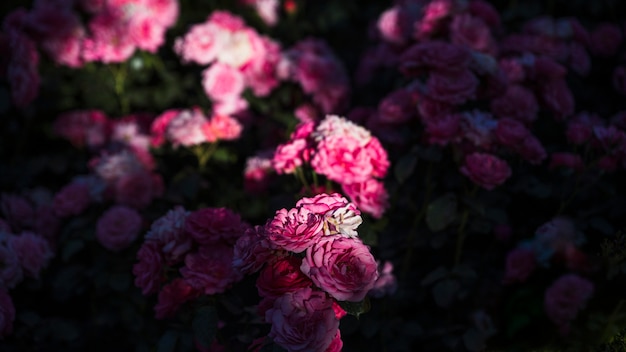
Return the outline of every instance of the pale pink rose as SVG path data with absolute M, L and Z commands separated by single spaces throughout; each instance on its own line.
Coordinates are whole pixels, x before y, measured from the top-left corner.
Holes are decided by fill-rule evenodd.
M 209 246 L 200 246 L 197 251 L 187 254 L 184 261 L 185 265 L 179 270 L 182 276 L 194 289 L 207 295 L 222 293 L 236 282 L 242 279 L 243 275 L 233 267 L 233 247 L 222 244 L 214 244 Z
M 174 44 L 174 50 L 181 58 L 184 63 L 193 62 L 202 65 L 207 65 L 214 61 L 217 56 L 217 52 L 221 49 L 219 42 L 219 27 L 213 23 L 209 22 L 193 25 L 187 33 L 183 37 L 176 38 Z
M 44 51 L 57 63 L 74 68 L 81 68 L 84 64 L 82 53 L 83 41 L 86 35 L 86 31 L 82 25 L 77 24 L 75 28 L 68 34 L 60 36 L 55 36 L 48 38 L 40 44 Z
M 245 77 L 246 86 L 250 88 L 255 95 L 261 97 L 267 96 L 280 83 L 278 75 L 277 68 L 282 56 L 282 49 L 279 43 L 266 36 L 257 35 L 253 37 L 252 43 L 254 54 L 251 60 L 241 70 Z
M 369 248 L 358 239 L 341 237 L 324 237 L 307 250 L 301 266 L 302 272 L 311 278 L 315 285 L 320 288 L 339 301 L 357 302 L 363 300 L 370 289 L 374 286 L 378 276 L 377 264 Z
M 454 16 L 450 25 L 450 36 L 451 42 L 457 45 L 465 46 L 477 51 L 494 55 L 496 54 L 497 50 L 496 42 L 492 36 L 490 29 L 481 18 L 475 17 L 468 13 L 465 13 Z
M 296 204 L 296 208 L 303 207 L 319 215 L 323 215 L 325 223 L 324 227 L 324 232 L 326 236 L 337 235 L 345 237 L 358 237 L 357 228 L 362 222 L 361 214 L 354 203 L 350 203 L 346 198 L 337 193 L 327 194 L 322 192 L 311 198 L 303 197 Z
M 478 185 L 488 190 L 491 190 L 505 182 L 511 175 L 511 169 L 506 161 L 496 156 L 491 154 L 475 152 L 466 156 L 463 166 L 461 166 L 460 171 L 471 180 Z
M 289 209 L 281 209 L 277 211 L 272 219 L 266 224 L 266 235 L 271 244 L 276 247 L 292 252 L 299 253 L 307 249 L 323 235 L 323 231 L 324 221 L 323 217 L 303 207 Z
M 54 254 L 47 240 L 41 236 L 38 235 L 31 232 L 24 232 L 19 235 L 11 236 L 9 238 L 10 245 L 9 246 L 16 254 L 20 265 L 25 275 L 33 278 L 38 279 L 41 271 L 43 269 L 48 265 Z
M 137 261 L 133 266 L 132 271 L 135 277 L 134 282 L 135 286 L 141 289 L 143 295 L 149 295 L 157 292 L 160 288 L 161 283 L 165 280 L 164 265 L 165 265 L 164 260 L 157 243 L 153 242 L 144 242 L 137 252 Z
M 202 84 L 205 92 L 211 99 L 220 101 L 229 99 L 232 97 L 239 96 L 243 92 L 245 85 L 244 76 L 240 71 L 228 65 L 220 63 L 213 64 L 203 71 L 202 76 Z
M 234 248 L 233 263 L 233 267 L 244 274 L 251 274 L 256 272 L 261 269 L 264 264 L 270 261 L 275 254 L 265 234 L 265 226 L 257 226 L 247 229 L 243 236 L 237 239 Z
M 342 137 L 346 136 L 355 140 L 359 146 L 364 146 L 372 139 L 371 134 L 368 130 L 345 118 L 337 115 L 326 115 L 324 119 L 319 123 L 315 129 L 310 135 L 315 141 L 319 142 L 329 137 Z M 304 137 L 309 135 L 308 133 L 310 124 L 300 124 L 294 134 Z
M 470 100 L 475 98 L 479 82 L 475 75 L 470 70 L 463 70 L 458 72 L 435 71 L 431 72 L 427 82 L 427 95 L 433 99 L 454 105 L 460 105 Z
M 491 110 L 493 114 L 501 118 L 512 118 L 524 123 L 528 124 L 537 119 L 537 115 L 539 108 L 537 101 L 533 92 L 523 86 L 514 84 L 508 86 L 505 93 L 491 101 Z
M 344 192 L 361 211 L 369 214 L 376 219 L 380 219 L 389 206 L 389 196 L 383 183 L 375 179 L 370 179 L 360 183 L 342 184 L 342 189 Z
M 243 0 L 248 4 L 254 7 L 257 14 L 263 21 L 266 25 L 270 26 L 274 26 L 277 24 L 280 10 L 280 2 L 277 0 Z
M 154 308 L 155 312 L 155 318 L 160 319 L 170 318 L 174 317 L 184 303 L 200 296 L 201 292 L 196 290 L 185 280 L 181 278 L 176 278 L 164 286 L 158 294 L 158 300 Z
M 169 122 L 166 129 L 166 139 L 171 142 L 174 147 L 182 146 L 187 147 L 200 144 L 207 142 L 207 138 L 204 132 L 204 125 L 208 123 L 208 119 L 199 108 L 193 107 L 195 108 L 182 110 L 173 118 Z
M 431 69 L 461 71 L 467 67 L 471 59 L 471 54 L 467 49 L 459 45 L 452 44 L 442 41 L 434 40 L 419 43 L 414 45 L 405 51 L 400 58 L 400 70 L 406 75 L 412 75 L 427 71 Z
M 315 171 L 319 174 L 325 175 L 328 179 L 341 183 L 349 183 L 362 182 L 370 178 L 374 175 L 375 171 L 373 164 L 376 160 L 370 151 L 362 146 L 362 142 L 349 136 L 334 135 L 325 138 L 317 144 L 316 152 L 311 160 L 311 165 Z
M 302 259 L 294 256 L 287 256 L 274 260 L 261 270 L 257 279 L 256 284 L 258 292 L 261 297 L 277 298 L 288 292 L 296 291 L 301 288 L 312 287 L 313 283 L 300 269 Z
M 389 123 L 398 123 L 396 124 L 404 123 L 410 120 L 415 116 L 416 112 L 415 102 L 410 92 L 405 89 L 398 89 L 388 94 L 378 105 L 378 114 L 381 121 Z
M 35 210 L 32 203 L 25 197 L 17 194 L 3 193 L 0 197 L 0 209 L 8 224 L 15 229 L 20 229 L 32 226 L 34 220 Z
M 13 301 L 10 295 L 6 289 L 0 289 L 0 339 L 10 335 L 13 331 L 13 326 L 15 318 L 16 313 Z
M 398 286 L 397 278 L 394 274 L 394 266 L 390 261 L 386 261 L 382 263 L 378 260 L 378 266 L 379 276 L 374 285 L 368 293 L 368 296 L 379 298 L 390 295 L 394 294 L 397 290 Z
M 24 279 L 24 272 L 19 260 L 19 258 L 12 246 L 8 238 L 16 235 L 10 234 L 2 234 L 3 238 L 0 242 L 0 288 L 12 289 Z
M 607 22 L 603 22 L 596 26 L 590 34 L 590 39 L 589 43 L 591 52 L 595 55 L 603 57 L 609 57 L 616 54 L 623 40 L 623 34 L 619 25 Z
M 302 288 L 296 291 L 287 293 L 275 300 L 273 306 L 265 314 L 265 320 L 272 325 L 268 336 L 276 343 L 289 351 L 295 352 L 316 351 L 325 351 L 334 339 L 339 327 L 339 321 L 335 316 L 332 306 L 333 300 L 327 296 L 324 292 L 314 291 L 310 288 Z
M 307 161 L 309 152 L 309 143 L 304 139 L 295 139 L 283 144 L 279 145 L 276 150 L 272 159 L 272 166 L 278 174 L 290 174 L 294 172 L 296 168 L 302 165 L 304 161 Z
M 167 263 L 178 263 L 192 247 L 192 240 L 188 234 L 183 230 L 186 219 L 190 213 L 181 206 L 176 206 L 154 222 L 145 237 L 145 242 L 153 242 L 157 244 L 161 250 Z
M 384 11 L 378 18 L 376 25 L 382 39 L 393 44 L 404 45 L 408 38 L 408 18 L 403 12 L 400 6 L 396 5 Z
M 503 280 L 503 284 L 522 283 L 526 281 L 536 266 L 535 254 L 531 248 L 521 247 L 516 247 L 507 254 L 506 261 L 505 272 Z
M 58 116 L 53 125 L 53 129 L 56 134 L 68 140 L 75 147 L 82 147 L 86 146 L 93 149 L 103 146 L 108 141 L 109 122 L 107 117 L 101 110 L 77 110 L 64 113 Z
M 91 202 L 90 190 L 85 184 L 78 182 L 71 182 L 62 188 L 55 194 L 53 202 L 54 211 L 56 215 L 62 218 L 78 215 L 87 209 Z
M 121 205 L 110 207 L 105 213 L 103 213 L 99 218 L 96 225 L 96 238 L 102 246 L 112 251 L 119 251 L 129 247 L 132 242 L 137 238 L 142 227 L 142 217 L 135 209 Z
M 524 141 L 515 148 L 515 150 L 521 157 L 533 165 L 537 165 L 544 161 L 547 157 L 547 153 L 545 149 L 541 143 L 538 138 L 531 134 L 530 134 L 523 140 Z
M 545 292 L 544 307 L 547 315 L 557 326 L 561 334 L 565 335 L 569 333 L 571 323 L 585 306 L 594 293 L 594 284 L 588 280 L 575 274 L 565 274 L 556 280 Z
M 237 119 L 229 115 L 221 114 L 214 114 L 210 119 L 203 127 L 203 132 L 205 133 L 207 141 L 211 142 L 213 138 L 220 140 L 235 140 L 239 138 L 242 133 L 243 127 Z
M 215 101 L 213 107 L 213 115 L 229 116 L 238 114 L 245 113 L 249 105 L 247 100 L 240 96 L 235 96 L 228 99 L 219 101 Z M 207 138 L 210 143 L 215 140 L 207 135 L 206 139 Z
M 244 189 L 248 192 L 254 194 L 260 194 L 265 192 L 268 190 L 273 171 L 272 162 L 272 155 L 268 156 L 262 154 L 247 158 L 243 174 L 244 174 Z
M 517 145 L 523 142 L 525 138 L 529 135 L 529 131 L 521 121 L 510 118 L 502 118 L 498 120 L 498 124 L 494 131 L 496 138 L 502 145 L 512 147 Z
M 84 39 L 83 44 L 83 58 L 86 62 L 99 61 L 107 64 L 121 62 L 127 60 L 135 51 L 136 47 L 128 31 L 128 26 L 123 22 L 122 13 L 119 9 L 112 9 L 100 12 L 90 20 L 88 27 L 91 35 Z
M 443 114 L 438 118 L 430 120 L 425 124 L 428 143 L 444 146 L 450 143 L 455 143 L 460 141 L 461 137 L 461 115 L 457 114 Z
M 184 231 L 197 243 L 201 245 L 212 245 L 222 243 L 232 245 L 244 234 L 249 227 L 249 225 L 242 221 L 240 215 L 227 208 L 203 208 L 189 213 L 185 220 Z
M 576 171 L 581 171 L 585 168 L 585 164 L 580 155 L 568 152 L 555 152 L 550 155 L 550 161 L 549 168 L 551 169 L 559 167 L 563 167 L 572 169 Z
M 539 95 L 543 103 L 548 109 L 548 110 L 554 114 L 554 118 L 558 120 L 563 120 L 574 113 L 575 105 L 574 97 L 565 79 L 550 79 L 542 82 L 539 86 Z

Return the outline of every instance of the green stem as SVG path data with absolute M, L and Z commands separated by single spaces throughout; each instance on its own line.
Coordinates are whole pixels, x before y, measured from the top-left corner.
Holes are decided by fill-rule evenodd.
M 124 93 L 125 79 L 127 74 L 126 65 L 122 63 L 123 64 L 117 65 L 108 65 L 112 73 L 114 81 L 114 89 L 117 97 L 119 101 L 121 114 L 126 116 L 130 111 L 130 105 L 128 99 Z
M 199 145 L 195 147 L 195 153 L 198 159 L 198 162 L 200 169 L 204 169 L 206 165 L 210 159 L 217 149 L 218 145 L 218 141 L 211 143 L 207 146 L 203 145 Z
M 297 167 L 295 170 L 296 176 L 300 181 L 305 188 L 308 193 L 312 192 L 311 191 L 311 188 L 307 180 L 302 167 Z
M 318 176 L 317 174 L 313 169 L 311 173 L 312 174 L 313 184 L 315 188 L 316 189 L 317 189 L 319 184 L 318 183 Z

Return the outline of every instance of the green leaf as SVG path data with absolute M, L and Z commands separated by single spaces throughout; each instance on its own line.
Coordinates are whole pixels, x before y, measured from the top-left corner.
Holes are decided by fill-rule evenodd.
M 174 352 L 175 350 L 178 338 L 178 334 L 176 331 L 172 330 L 168 330 L 159 340 L 157 347 L 157 352 Z
M 369 311 L 371 306 L 368 296 L 362 301 L 356 302 L 341 301 L 337 303 L 349 314 L 357 317 L 357 319 L 360 315 Z
M 192 321 L 192 327 L 194 335 L 198 343 L 203 347 L 208 349 L 215 338 L 217 332 L 218 318 L 215 308 L 212 306 L 204 306 L 197 310 Z
M 428 206 L 426 214 L 426 222 L 430 230 L 434 232 L 441 231 L 456 220 L 457 216 L 457 200 L 455 195 L 451 193 L 447 193 L 433 201 Z
M 396 179 L 399 183 L 403 183 L 410 177 L 414 170 L 417 164 L 417 156 L 414 154 L 408 154 L 399 159 L 394 168 L 394 174 Z

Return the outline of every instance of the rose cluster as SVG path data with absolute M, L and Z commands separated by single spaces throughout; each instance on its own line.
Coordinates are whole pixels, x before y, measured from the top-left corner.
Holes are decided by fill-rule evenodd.
M 339 320 L 348 313 L 340 306 L 339 302 L 361 302 L 376 284 L 379 277 L 378 265 L 369 248 L 358 237 L 357 229 L 362 221 L 359 210 L 343 196 L 335 194 L 319 194 L 311 198 L 301 198 L 292 209 L 279 209 L 265 225 L 251 228 L 235 244 L 234 266 L 246 274 L 259 272 L 256 285 L 262 300 L 258 307 L 259 314 L 272 326 L 268 336 L 275 342 L 289 351 L 339 351 L 342 345 L 339 330 Z
M 137 254 L 137 260 L 132 269 L 135 279 L 135 284 L 144 295 L 158 294 L 158 301 L 154 308 L 156 318 L 161 319 L 172 317 L 178 312 L 182 305 L 203 295 L 211 295 L 222 293 L 244 277 L 233 265 L 234 247 L 239 238 L 243 236 L 250 227 L 238 214 L 226 208 L 203 208 L 189 212 L 179 205 L 152 223 Z
M 278 174 L 293 173 L 305 165 L 310 165 L 314 172 L 340 184 L 344 193 L 354 202 L 359 209 L 379 219 L 388 206 L 388 194 L 381 179 L 385 177 L 390 163 L 386 152 L 377 138 L 371 135 L 369 131 L 347 119 L 336 115 L 327 115 L 325 119 L 317 123 L 312 121 L 300 123 L 290 137 L 289 141 L 277 147 L 272 160 L 273 168 Z

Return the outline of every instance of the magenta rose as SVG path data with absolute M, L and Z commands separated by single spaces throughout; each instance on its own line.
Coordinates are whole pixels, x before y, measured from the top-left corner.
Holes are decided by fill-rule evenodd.
M 98 220 L 96 227 L 96 238 L 102 246 L 112 251 L 119 251 L 126 248 L 137 238 L 142 227 L 142 217 L 136 210 L 126 206 L 119 205 L 112 207 L 103 214 Z
M 181 278 L 176 278 L 162 288 L 162 289 L 159 293 L 157 303 L 154 308 L 155 312 L 155 317 L 158 319 L 170 318 L 174 316 L 182 305 L 186 302 L 199 296 L 200 292 L 195 290 L 188 282 Z
M 300 269 L 302 259 L 294 256 L 287 256 L 273 261 L 260 272 L 256 285 L 260 296 L 272 298 L 277 298 L 288 292 L 292 292 L 305 287 L 312 287 L 312 282 Z
M 524 247 L 518 247 L 507 253 L 505 272 L 503 280 L 503 283 L 508 284 L 519 282 L 525 282 L 536 266 L 535 254 L 532 249 Z
M 433 99 L 453 105 L 460 105 L 475 97 L 479 82 L 478 78 L 468 69 L 457 72 L 435 71 L 430 74 L 427 83 L 427 95 Z
M 524 123 L 529 123 L 536 120 L 539 108 L 536 97 L 533 92 L 523 86 L 514 84 L 508 86 L 505 93 L 492 100 L 491 105 L 491 111 L 497 116 L 503 118 L 512 118 Z
M 201 246 L 197 252 L 189 253 L 185 258 L 185 266 L 180 269 L 180 273 L 185 279 L 194 289 L 207 295 L 222 293 L 234 283 L 240 280 L 242 276 L 240 272 L 234 269 L 232 264 L 233 260 L 233 249 L 225 245 Z
M 164 259 L 156 243 L 152 242 L 145 242 L 140 248 L 137 254 L 138 262 L 134 264 L 132 271 L 135 277 L 134 283 L 136 287 L 141 288 L 143 296 L 155 293 L 159 290 L 161 284 L 165 278 L 163 274 L 164 264 Z
M 514 119 L 505 117 L 498 120 L 498 123 L 495 129 L 495 134 L 496 138 L 502 145 L 507 146 L 514 146 L 518 144 L 523 142 L 525 138 L 529 135 L 529 132 L 522 122 Z
M 342 188 L 345 193 L 356 205 L 362 211 L 371 215 L 375 218 L 380 219 L 385 211 L 389 206 L 389 196 L 385 188 L 383 183 L 375 179 L 370 179 L 364 182 L 342 185 Z
M 357 239 L 332 236 L 324 238 L 308 249 L 300 269 L 319 287 L 338 300 L 355 302 L 363 300 L 367 293 L 374 285 L 378 277 L 377 263 L 367 246 Z
M 238 239 L 234 246 L 233 267 L 244 274 L 250 274 L 256 272 L 262 268 L 264 264 L 268 262 L 275 254 L 265 234 L 265 226 L 257 226 L 247 229 L 243 236 Z
M 558 327 L 560 333 L 564 335 L 568 333 L 570 328 L 570 324 L 584 307 L 593 294 L 594 290 L 594 286 L 592 282 L 575 274 L 565 274 L 555 281 L 545 292 L 544 307 L 547 315 Z
M 471 59 L 470 51 L 463 46 L 453 44 L 442 41 L 434 41 L 429 41 L 421 42 L 407 49 L 400 58 L 400 68 L 403 73 L 411 75 L 419 72 L 423 70 L 432 68 L 444 70 L 461 70 L 467 67 Z
M 6 289 L 0 289 L 0 339 L 11 334 L 13 331 L 13 325 L 15 318 L 15 309 L 13 301 L 10 295 Z
M 511 170 L 508 164 L 503 160 L 492 154 L 481 153 L 475 152 L 465 157 L 465 162 L 459 171 L 471 179 L 475 183 L 488 190 L 490 190 L 503 183 L 511 176 Z
M 308 287 L 292 292 L 288 292 L 274 301 L 273 307 L 267 310 L 265 314 L 265 320 L 272 325 L 268 336 L 276 343 L 291 352 L 325 351 L 330 345 L 336 336 L 339 326 L 339 322 L 332 307 L 334 301 L 323 292 L 314 290 Z
M 220 242 L 227 244 L 234 244 L 245 232 L 248 227 L 241 219 L 240 215 L 227 208 L 203 208 L 190 213 L 185 221 L 184 230 L 194 241 L 201 245 L 205 245 L 216 244 Z
M 91 202 L 90 191 L 87 185 L 82 183 L 74 182 L 65 186 L 55 194 L 53 204 L 56 216 L 65 217 L 74 216 L 79 214 L 86 210 L 90 203 Z
M 324 223 L 323 217 L 311 211 L 304 207 L 297 207 L 289 210 L 283 209 L 276 211 L 274 218 L 267 223 L 266 228 L 266 234 L 269 241 L 275 246 L 292 252 L 299 253 L 307 249 L 322 236 Z

